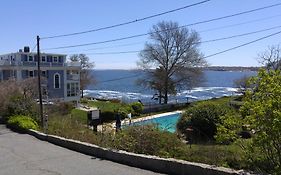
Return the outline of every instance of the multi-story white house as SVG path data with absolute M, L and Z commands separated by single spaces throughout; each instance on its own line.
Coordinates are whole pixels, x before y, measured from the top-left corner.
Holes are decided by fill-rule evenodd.
M 61 101 L 80 101 L 80 63 L 70 62 L 66 62 L 66 55 L 62 54 L 41 53 L 40 64 L 42 77 L 44 77 L 42 83 L 42 89 L 44 97 L 54 101 L 58 100 Z M 37 66 L 37 53 L 30 52 L 29 47 L 24 47 L 23 51 L 20 49 L 18 52 L 0 55 L 0 81 L 7 80 L 12 78 L 18 80 L 18 81 L 32 77 L 36 77 L 38 75 Z

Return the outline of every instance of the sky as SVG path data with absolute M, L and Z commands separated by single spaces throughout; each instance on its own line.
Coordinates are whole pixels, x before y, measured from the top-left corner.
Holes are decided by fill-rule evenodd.
M 51 36 L 84 31 L 109 26 L 134 20 L 171 10 L 202 1 L 203 0 L 179 0 L 175 1 L 167 0 L 141 0 L 137 1 L 127 0 L 105 0 L 101 1 L 95 0 L 27 0 L 23 1 L 17 0 L 3 0 L 1 3 L 0 18 L 1 23 L 0 32 L 0 54 L 15 52 L 27 45 L 34 49 L 36 42 L 36 36 L 38 35 L 42 38 Z M 80 44 L 97 42 L 126 37 L 145 33 L 149 32 L 152 26 L 162 21 L 169 21 L 178 22 L 180 26 L 207 20 L 254 9 L 278 3 L 281 3 L 281 0 L 212 0 L 203 4 L 160 16 L 142 21 L 105 30 L 67 37 L 48 39 L 42 39 L 40 43 L 41 52 L 52 53 L 63 53 L 69 55 L 77 53 L 83 53 L 89 56 L 91 61 L 95 62 L 95 69 L 133 69 L 137 68 L 136 62 L 140 59 L 138 53 L 132 53 L 112 54 L 112 52 L 119 52 L 138 51 L 143 49 L 145 43 L 150 41 L 148 36 L 138 37 L 120 41 L 65 49 L 47 50 L 49 48 Z M 234 38 L 226 40 L 207 43 L 202 43 L 199 48 L 202 53 L 206 56 L 240 45 L 277 32 L 281 31 L 281 5 L 275 7 L 238 16 L 207 23 L 189 26 L 188 29 L 197 31 L 203 41 L 247 33 L 270 28 L 277 27 L 271 30 L 261 32 L 246 36 Z M 257 59 L 258 54 L 266 50 L 269 46 L 280 44 L 281 33 L 279 34 L 246 46 L 221 54 L 211 57 L 206 58 L 207 62 L 212 66 L 258 66 L 260 65 Z

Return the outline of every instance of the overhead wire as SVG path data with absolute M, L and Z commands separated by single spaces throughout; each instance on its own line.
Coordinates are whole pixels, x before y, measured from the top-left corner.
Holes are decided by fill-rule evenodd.
M 174 28 L 161 31 L 156 31 L 158 32 L 162 32 L 170 30 L 176 30 L 176 29 L 185 27 L 192 26 L 200 24 L 207 23 L 220 20 L 229 18 L 241 15 L 250 13 L 275 7 L 281 5 L 281 3 L 276 3 L 278 4 L 275 4 L 258 8 L 250 10 L 237 13 L 220 17 L 215 18 L 207 20 L 205 20 L 189 24 L 181 26 Z M 106 43 L 113 42 L 130 39 L 133 38 L 145 36 L 155 33 L 157 32 L 149 32 L 147 33 L 146 33 L 135 35 L 119 38 L 102 41 L 96 42 L 86 43 L 82 44 L 63 46 L 50 48 L 42 49 L 45 50 L 53 50 L 70 48 L 86 46 L 93 45 L 102 44 Z
M 247 45 L 253 44 L 254 43 L 271 37 L 277 35 L 281 33 L 281 31 L 279 31 L 274 33 L 273 33 L 269 35 L 267 35 L 263 37 L 253 40 L 249 42 L 245 43 L 239 45 L 222 51 L 212 54 L 202 57 L 205 59 L 211 57 L 231 51 Z M 124 79 L 132 78 L 137 77 L 142 75 L 140 74 L 135 74 L 135 75 L 123 77 L 118 77 L 120 78 L 112 79 L 98 82 L 100 83 L 104 83 L 109 82 L 116 81 Z
M 277 26 L 276 26 L 268 28 L 246 33 L 234 35 L 226 37 L 224 37 L 208 40 L 203 41 L 194 43 L 194 44 L 198 44 L 214 42 L 219 41 L 230 39 L 231 39 L 239 37 L 246 36 L 254 34 L 263 32 L 279 28 L 281 27 L 281 25 Z M 102 52 L 90 53 L 86 53 L 84 54 L 91 55 L 103 55 L 116 54 L 120 54 L 137 53 L 141 51 L 142 50 L 137 50 L 139 51 L 127 51 L 111 52 Z
M 125 79 L 133 78 L 141 76 L 142 75 L 138 73 L 138 74 L 133 75 L 129 76 L 121 77 L 113 79 L 106 80 L 102 81 L 97 82 L 99 83 L 104 83 L 109 82 L 116 81 L 120 80 Z
M 270 17 L 260 18 L 256 19 L 243 22 L 234 24 L 227 25 L 213 28 L 202 30 L 197 32 L 199 33 L 203 33 L 213 31 L 222 29 L 229 28 L 237 26 L 239 26 L 252 23 L 258 22 L 274 18 L 279 17 L 281 16 L 281 14 L 277 14 L 279 15 L 268 16 Z
M 252 41 L 239 45 L 225 50 L 212 54 L 209 55 L 202 58 L 207 58 L 215 56 L 229 51 L 234 50 L 247 45 L 257 42 L 261 40 L 263 40 L 270 37 L 277 35 L 281 33 L 281 31 L 265 36 Z
M 95 29 L 88 30 L 80 32 L 77 32 L 65 34 L 50 36 L 40 38 L 43 39 L 48 39 L 64 37 L 70 36 L 83 34 L 88 33 L 95 32 L 103 30 L 109 29 L 126 25 L 142 21 L 152 18 L 164 15 L 170 13 L 172 13 L 178 11 L 195 6 L 200 5 L 209 1 L 212 1 L 210 0 L 205 0 L 196 3 L 187 5 L 182 7 L 171 10 L 156 14 L 145 17 L 138 19 L 122 23 L 112 25 L 105 27 L 103 27 Z
M 252 23 L 266 20 L 274 18 L 279 17 L 281 16 L 281 14 L 277 14 L 279 15 L 269 16 L 264 18 L 260 18 L 243 22 L 229 25 L 222 26 L 208 29 L 204 30 L 198 31 L 198 33 L 203 33 L 218 30 L 228 28 L 239 26 Z M 98 50 L 102 50 L 110 48 L 113 48 L 122 47 L 136 45 L 145 43 L 144 42 L 144 41 L 142 42 L 138 42 L 123 44 L 118 45 L 114 45 L 102 47 L 91 48 L 83 50 L 75 51 L 67 51 L 67 53 L 75 53 L 83 51 Z

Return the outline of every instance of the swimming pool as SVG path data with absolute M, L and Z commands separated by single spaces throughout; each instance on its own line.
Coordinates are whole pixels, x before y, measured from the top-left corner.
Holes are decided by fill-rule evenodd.
M 132 123 L 132 125 L 141 125 L 152 124 L 156 124 L 160 129 L 165 130 L 171 132 L 175 132 L 176 130 L 176 125 L 179 118 L 181 114 L 182 113 L 177 113 L 173 114 L 166 115 L 159 117 L 145 120 Z

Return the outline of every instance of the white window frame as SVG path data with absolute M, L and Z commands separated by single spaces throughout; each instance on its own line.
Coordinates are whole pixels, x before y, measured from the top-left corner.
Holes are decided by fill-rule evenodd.
M 54 76 L 54 89 L 60 89 L 61 87 L 61 77 L 59 73 L 55 73 Z M 56 75 L 58 75 L 59 81 L 58 85 L 60 86 L 58 88 L 56 88 Z

